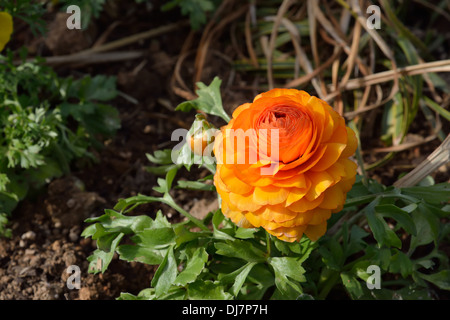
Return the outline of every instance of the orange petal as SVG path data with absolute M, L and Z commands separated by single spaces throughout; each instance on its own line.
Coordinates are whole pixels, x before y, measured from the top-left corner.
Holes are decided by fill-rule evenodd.
M 316 208 L 310 211 L 313 211 L 313 216 L 310 222 L 308 223 L 311 225 L 317 225 L 327 220 L 331 217 L 331 210 L 327 209 Z
M 311 169 L 311 171 L 324 171 L 326 170 L 338 160 L 342 152 L 345 148 L 346 146 L 345 144 L 337 143 L 329 143 L 324 153 L 321 158 Z
M 308 200 L 312 201 L 313 200 L 318 198 L 322 193 L 323 192 L 332 185 L 334 184 L 334 182 L 333 177 L 326 172 L 315 172 L 309 171 L 305 173 L 310 181 L 311 181 L 311 187 L 309 191 L 306 196 Z
M 327 223 L 325 222 L 322 223 L 317 225 L 308 225 L 305 231 L 304 232 L 308 238 L 312 241 L 316 241 L 326 233 L 327 227 Z
M 324 192 L 324 197 L 322 202 L 319 206 L 320 208 L 327 209 L 335 209 L 339 206 L 343 204 L 345 201 L 345 196 L 343 191 L 340 186 L 340 183 L 337 184 L 331 187 Z
M 260 205 L 275 205 L 284 202 L 289 194 L 289 190 L 286 188 L 281 188 L 273 186 L 268 186 L 264 187 L 255 187 L 253 194 L 253 201 Z
M 277 223 L 281 223 L 290 220 L 294 219 L 297 215 L 296 213 L 291 211 L 284 206 L 284 204 L 280 204 L 282 205 L 270 206 L 266 206 L 261 209 L 261 218 L 267 221 L 273 221 Z
M 251 193 L 247 195 L 243 195 L 232 193 L 230 193 L 229 196 L 230 203 L 235 206 L 238 210 L 242 212 L 249 211 L 256 211 L 261 208 L 261 205 L 253 201 L 253 194 Z
M 273 185 L 277 187 L 288 187 L 305 188 L 307 185 L 306 180 L 304 174 L 300 174 L 293 176 L 286 179 L 278 179 L 273 182 Z
M 318 198 L 312 201 L 310 201 L 304 197 L 301 199 L 295 202 L 288 207 L 291 211 L 299 212 L 303 212 L 314 209 L 315 208 L 320 205 L 324 198 L 324 194 L 321 194 Z
M 249 185 L 237 178 L 233 171 L 226 166 L 224 164 L 221 168 L 220 173 L 220 177 L 223 182 L 226 186 L 230 192 L 241 194 L 248 194 L 248 193 L 253 191 L 253 186 Z
M 341 158 L 348 158 L 354 155 L 355 152 L 357 148 L 358 144 L 357 138 L 355 133 L 351 128 L 347 127 L 346 126 L 347 134 L 347 146 L 343 151 L 341 155 Z

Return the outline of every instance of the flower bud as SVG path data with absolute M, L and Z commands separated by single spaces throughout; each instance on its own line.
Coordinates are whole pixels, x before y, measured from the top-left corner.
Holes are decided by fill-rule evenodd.
M 207 121 L 205 115 L 199 113 L 197 114 L 190 131 L 187 139 L 190 147 L 193 152 L 198 155 L 203 156 L 207 146 L 214 142 L 216 132 L 218 131 L 214 126 Z M 209 154 L 205 155 L 209 156 Z

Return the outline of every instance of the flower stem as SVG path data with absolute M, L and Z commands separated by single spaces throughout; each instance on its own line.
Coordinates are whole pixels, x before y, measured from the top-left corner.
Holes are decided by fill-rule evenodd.
M 271 242 L 270 235 L 266 230 L 266 241 L 267 253 L 267 257 L 270 257 L 271 255 Z
M 161 203 L 162 202 L 168 205 L 190 220 L 192 222 L 198 227 L 205 231 L 210 231 L 206 225 L 200 220 L 196 218 L 189 213 L 183 209 L 177 204 L 175 202 L 171 196 L 170 196 L 167 192 L 162 199 Z

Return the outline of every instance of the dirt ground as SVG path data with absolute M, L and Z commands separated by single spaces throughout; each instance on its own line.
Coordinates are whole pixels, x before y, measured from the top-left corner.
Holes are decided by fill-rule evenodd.
M 88 265 L 87 258 L 96 249 L 95 242 L 80 236 L 86 225 L 83 221 L 88 217 L 101 215 L 105 208 L 112 208 L 119 198 L 132 196 L 139 193 L 151 195 L 156 178 L 144 169 L 149 163 L 145 154 L 170 145 L 170 133 L 182 125 L 188 126 L 193 117 L 175 113 L 171 109 L 183 100 L 171 90 L 170 82 L 177 57 L 189 32 L 183 29 L 134 45 L 147 51 L 145 58 L 115 63 L 78 66 L 75 73 L 70 67 L 61 66 L 56 69 L 61 75 L 76 74 L 105 74 L 117 76 L 119 90 L 137 100 L 136 104 L 120 95 L 112 102 L 120 111 L 122 127 L 114 138 L 105 143 L 105 148 L 97 152 L 99 163 L 88 164 L 84 160 L 74 164 L 72 174 L 53 181 L 46 189 L 20 204 L 11 217 L 12 239 L 0 239 L 0 300 L 57 300 L 61 299 L 78 300 L 104 300 L 115 299 L 122 292 L 136 293 L 149 286 L 155 267 L 134 263 L 126 263 L 115 258 L 105 274 L 87 274 Z M 28 32 L 19 33 L 17 40 L 28 44 L 30 51 L 44 55 L 57 55 L 73 53 L 91 46 L 94 39 L 108 27 L 112 15 L 99 20 L 85 36 L 74 33 L 72 40 L 60 23 L 66 22 L 60 15 L 51 14 L 48 18 L 51 28 L 47 39 L 33 39 Z M 376 170 L 372 176 L 389 185 L 406 164 L 413 166 L 425 158 L 439 143 L 436 141 L 402 153 L 397 162 L 387 170 Z M 140 23 L 121 20 L 122 26 L 109 36 L 108 41 L 159 25 L 163 19 L 174 19 L 166 15 L 154 20 L 142 18 Z M 201 213 L 213 204 L 209 198 L 201 200 L 206 194 L 197 193 L 194 197 L 179 191 L 175 197 L 186 209 Z M 81 288 L 70 290 L 65 284 L 70 274 L 66 270 L 72 264 L 81 268 Z M 228 76 L 221 62 L 212 56 L 209 70 L 205 68 L 205 82 L 210 75 Z M 230 111 L 239 102 L 247 102 L 249 91 L 225 97 L 225 104 Z M 444 168 L 435 175 L 438 182 L 448 180 L 448 171 Z M 139 213 L 155 214 L 158 206 L 139 208 Z M 161 207 L 166 215 L 174 218 L 175 212 L 167 207 Z M 417 134 L 430 128 L 415 128 Z M 72 44 L 68 50 L 68 43 Z

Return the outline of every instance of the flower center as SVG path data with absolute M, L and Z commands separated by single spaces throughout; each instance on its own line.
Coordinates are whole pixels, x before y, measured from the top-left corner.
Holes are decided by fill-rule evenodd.
M 284 105 L 278 105 L 266 110 L 260 116 L 256 124 L 256 129 L 260 131 L 259 136 L 260 143 L 266 143 L 269 147 L 267 150 L 269 154 L 272 154 L 270 147 L 278 147 L 279 159 L 286 163 L 301 157 L 309 144 L 311 138 L 312 128 L 312 122 L 309 115 L 298 108 Z M 279 135 L 273 135 L 272 130 L 277 130 Z M 267 133 L 261 134 L 261 129 L 267 129 Z M 273 137 L 277 137 L 277 141 L 273 141 Z

